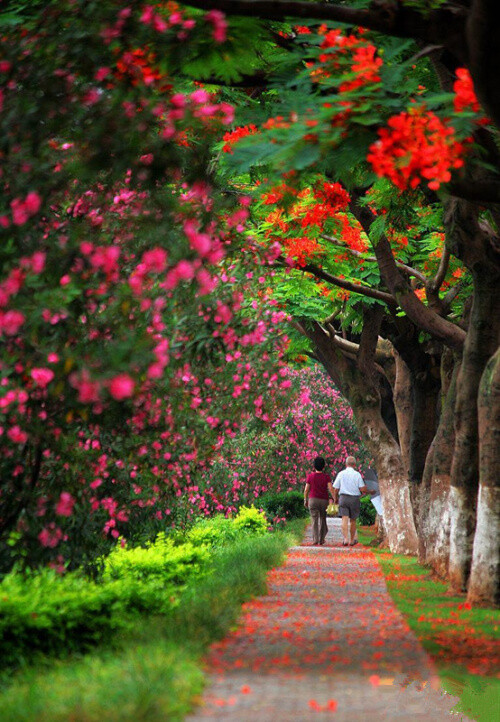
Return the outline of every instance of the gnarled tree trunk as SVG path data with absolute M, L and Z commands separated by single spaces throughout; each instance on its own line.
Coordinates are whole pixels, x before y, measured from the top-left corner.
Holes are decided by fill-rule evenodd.
M 370 399 L 364 396 L 362 386 L 361 393 L 351 392 L 349 397 L 358 429 L 366 446 L 374 457 L 384 509 L 384 527 L 391 551 L 400 554 L 418 554 L 418 540 L 413 516 L 408 475 L 404 468 L 399 446 L 385 426 L 375 405 L 368 403 Z
M 486 366 L 480 385 L 478 406 L 480 445 L 480 481 L 477 508 L 476 530 L 474 538 L 472 563 L 468 593 L 468 601 L 473 604 L 482 603 L 493 605 L 500 603 L 500 348 Z
M 410 370 L 399 353 L 395 352 L 396 371 L 396 375 L 394 387 L 394 403 L 396 414 L 400 449 L 403 468 L 406 474 L 409 474 L 410 458 L 410 444 L 413 413 L 413 407 Z
M 423 485 L 426 490 L 420 501 L 425 505 L 424 517 L 420 536 L 422 540 L 421 558 L 424 563 L 430 564 L 441 577 L 445 578 L 448 572 L 449 560 L 450 511 L 449 504 L 450 474 L 455 440 L 453 419 L 456 399 L 456 382 L 460 366 L 456 363 L 449 386 L 444 380 L 443 387 L 448 387 L 437 432 L 432 445 L 432 452 L 429 456 L 424 475 Z
M 497 275 L 488 273 L 490 269 L 480 264 L 474 271 L 474 296 L 467 336 L 464 348 L 462 362 L 457 382 L 457 399 L 455 411 L 455 444 L 451 474 L 450 499 L 450 552 L 449 577 L 452 588 L 465 591 L 470 570 L 473 543 L 476 521 L 476 510 L 479 476 L 479 444 L 477 402 L 480 380 L 487 362 L 498 347 L 498 328 L 500 321 Z

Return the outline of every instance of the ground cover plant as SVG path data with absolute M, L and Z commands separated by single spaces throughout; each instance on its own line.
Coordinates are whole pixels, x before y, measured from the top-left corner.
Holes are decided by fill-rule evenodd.
M 88 722 L 105 719 L 147 722 L 158 720 L 182 720 L 204 685 L 200 659 L 209 643 L 223 636 L 238 617 L 242 603 L 251 597 L 265 592 L 266 571 L 280 563 L 287 547 L 299 539 L 303 531 L 303 521 L 290 525 L 287 532 L 262 533 L 255 523 L 238 530 L 238 539 L 230 538 L 223 543 L 212 534 L 210 571 L 204 574 L 194 574 L 177 594 L 176 603 L 158 613 L 158 607 L 148 610 L 143 608 L 130 624 L 85 655 L 67 655 L 60 661 L 39 656 L 36 663 L 25 667 L 13 675 L 3 671 L 0 695 L 2 721 L 56 722 L 70 719 Z M 127 563 L 118 574 L 116 560 L 112 565 L 113 574 L 130 579 L 130 570 Z M 144 577 L 144 564 L 139 563 L 137 576 Z M 211 522 L 204 522 L 199 528 L 209 528 Z M 221 522 L 215 521 L 213 527 L 221 526 Z
M 385 575 L 389 592 L 411 628 L 435 663 L 444 689 L 462 700 L 457 710 L 480 722 L 494 722 L 500 703 L 500 612 L 490 608 L 471 607 L 463 594 L 450 594 L 446 584 L 441 580 L 437 580 L 429 568 L 419 564 L 416 558 L 393 554 L 387 549 L 376 546 L 374 531 L 364 526 L 359 535 L 362 542 L 371 546 Z
M 172 613 L 187 585 L 213 573 L 214 550 L 224 549 L 240 540 L 267 535 L 268 522 L 264 514 L 255 508 L 243 508 L 233 519 L 215 518 L 192 525 L 188 531 L 170 536 L 160 533 L 155 541 L 139 547 L 117 545 L 100 563 L 102 570 L 98 579 L 92 580 L 77 571 L 61 574 L 50 568 L 38 570 L 14 570 L 0 581 L 0 642 L 2 650 L 1 669 L 23 664 L 40 654 L 63 656 L 73 652 L 83 652 L 96 645 L 109 643 L 118 632 L 133 629 L 139 622 L 141 615 L 166 614 Z

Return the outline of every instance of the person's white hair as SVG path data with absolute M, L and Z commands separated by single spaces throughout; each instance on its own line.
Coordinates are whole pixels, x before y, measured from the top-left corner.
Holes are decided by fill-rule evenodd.
M 348 456 L 346 459 L 346 466 L 355 466 L 356 464 L 356 460 L 354 456 Z

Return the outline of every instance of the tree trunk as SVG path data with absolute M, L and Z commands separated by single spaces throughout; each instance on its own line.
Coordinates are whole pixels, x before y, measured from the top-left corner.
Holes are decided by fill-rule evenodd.
M 402 554 L 418 554 L 418 542 L 411 504 L 408 475 L 403 466 L 399 445 L 385 424 L 381 414 L 380 378 L 371 362 L 370 351 L 370 340 L 372 350 L 378 334 L 378 325 L 371 323 L 365 323 L 358 358 L 349 358 L 337 347 L 333 344 L 331 336 L 317 323 L 306 333 L 314 345 L 315 355 L 351 405 L 356 425 L 364 443 L 374 458 L 384 509 L 384 526 L 391 551 Z
M 472 565 L 468 593 L 468 601 L 473 604 L 487 604 L 492 606 L 500 604 L 500 348 L 486 366 L 480 385 L 478 405 L 480 445 L 480 482 L 477 506 L 477 518 L 473 549 Z
M 411 388 L 411 376 L 408 367 L 402 358 L 400 354 L 395 352 L 396 370 L 396 375 L 394 387 L 394 404 L 396 412 L 399 441 L 403 467 L 406 473 L 409 474 L 410 458 L 410 443 L 413 412 L 413 408 Z
M 377 410 L 351 397 L 350 401 L 358 429 L 366 446 L 374 457 L 383 504 L 384 513 L 383 518 L 385 531 L 391 552 L 399 554 L 418 554 L 418 540 L 414 521 L 411 501 L 408 475 L 405 471 L 401 457 L 399 446 L 384 425 Z
M 421 552 L 424 563 L 431 565 L 436 572 L 443 578 L 447 577 L 449 562 L 450 511 L 449 504 L 450 474 L 455 440 L 453 419 L 456 399 L 456 384 L 459 368 L 456 363 L 450 383 L 443 379 L 443 386 L 447 391 L 437 432 L 432 445 L 432 453 L 429 457 L 424 476 L 424 485 L 426 489 L 425 510 L 422 525 L 421 537 L 423 542 Z
M 450 553 L 449 578 L 453 589 L 465 591 L 470 569 L 475 528 L 479 473 L 479 446 L 477 400 L 480 380 L 487 362 L 497 349 L 500 320 L 497 281 L 497 275 L 489 273 L 482 263 L 473 271 L 474 283 L 474 295 L 468 331 L 464 347 L 462 363 L 457 383 L 457 400 L 455 412 L 455 446 L 451 474 L 450 501 Z
M 413 414 L 410 444 L 410 460 L 409 475 L 411 483 L 419 485 L 422 481 L 427 454 L 436 433 L 437 421 L 437 409 L 440 386 L 436 379 L 429 378 L 429 374 L 426 374 L 426 379 L 421 381 L 414 377 L 412 381 L 413 401 Z

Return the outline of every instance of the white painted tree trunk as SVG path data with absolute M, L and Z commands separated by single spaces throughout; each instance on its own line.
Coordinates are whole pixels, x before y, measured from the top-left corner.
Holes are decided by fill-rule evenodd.
M 384 526 L 390 549 L 393 553 L 408 555 L 418 555 L 418 540 L 413 517 L 409 486 L 408 477 L 392 477 L 383 475 L 378 477 L 383 503 L 383 512 Z
M 500 487 L 493 488 L 481 485 L 479 491 L 478 500 L 476 530 L 474 540 L 472 565 L 468 593 L 468 601 L 473 604 L 483 603 L 492 605 L 500 603 Z
M 471 572 L 468 593 L 468 601 L 475 604 L 481 603 L 492 605 L 500 603 L 500 388 L 500 348 L 488 363 L 483 374 L 479 390 L 478 409 L 480 448 L 479 458 L 480 480 L 477 507 L 477 522 L 473 548 Z
M 449 476 L 433 476 L 428 510 L 423 531 L 426 540 L 424 562 L 432 567 L 443 578 L 447 576 L 448 571 L 450 528 L 450 519 L 449 496 L 450 481 Z
M 471 558 L 472 539 L 468 529 L 474 528 L 475 516 L 475 511 L 472 507 L 471 501 L 467 493 L 467 489 L 460 487 L 451 486 L 449 496 L 450 531 L 449 579 L 452 588 L 458 591 L 466 591 Z

